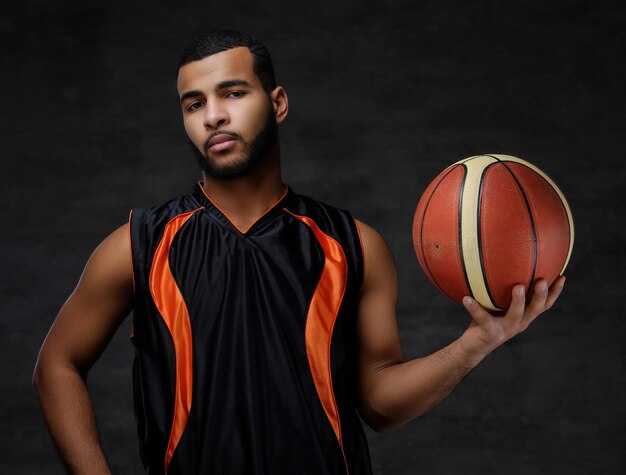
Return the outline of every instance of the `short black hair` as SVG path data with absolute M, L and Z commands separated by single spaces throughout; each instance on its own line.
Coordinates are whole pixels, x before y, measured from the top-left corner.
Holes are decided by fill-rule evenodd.
M 258 40 L 252 36 L 244 32 L 227 29 L 214 29 L 212 30 L 204 31 L 194 37 L 188 42 L 183 51 L 177 64 L 177 71 L 183 66 L 191 62 L 199 60 L 217 53 L 238 47 L 247 47 L 254 58 L 253 69 L 260 81 L 264 90 L 268 93 L 275 89 L 276 83 L 273 65 L 270 53 L 266 47 Z

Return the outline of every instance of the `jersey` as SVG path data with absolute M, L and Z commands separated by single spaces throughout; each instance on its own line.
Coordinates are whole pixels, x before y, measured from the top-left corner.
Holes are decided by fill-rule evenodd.
M 192 192 L 156 206 L 131 211 L 130 226 L 135 293 L 132 338 L 135 350 L 133 369 L 133 394 L 141 458 L 148 475 L 241 474 L 295 474 L 326 475 L 371 474 L 368 446 L 357 412 L 357 351 L 356 320 L 359 291 L 363 275 L 363 255 L 357 227 L 350 213 L 295 193 L 291 188 L 245 232 L 240 232 L 206 194 L 199 182 Z

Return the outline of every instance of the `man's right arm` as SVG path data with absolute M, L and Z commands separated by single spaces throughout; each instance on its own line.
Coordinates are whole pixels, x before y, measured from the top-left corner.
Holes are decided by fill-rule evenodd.
M 108 236 L 95 250 L 89 259 L 77 286 L 59 312 L 41 348 L 33 376 L 33 385 L 50 432 L 68 473 L 75 474 L 111 474 L 100 446 L 92 403 L 86 387 L 86 377 L 89 370 L 106 347 L 121 323 L 133 308 L 133 278 L 130 245 L 129 225 L 125 224 Z

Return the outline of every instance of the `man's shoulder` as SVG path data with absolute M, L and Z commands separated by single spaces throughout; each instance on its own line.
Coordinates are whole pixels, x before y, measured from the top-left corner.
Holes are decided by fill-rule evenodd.
M 292 200 L 289 206 L 287 207 L 288 211 L 295 215 L 308 217 L 327 234 L 349 238 L 358 234 L 358 230 L 352 213 L 348 210 L 322 200 L 305 195 L 296 194 L 296 199 Z
M 344 215 L 351 216 L 351 212 L 348 210 L 330 203 L 323 199 L 314 198 L 308 195 L 294 193 L 296 199 L 293 203 L 295 208 L 298 208 L 305 212 L 313 212 L 322 213 L 326 215 Z
M 130 217 L 130 224 L 131 228 L 141 228 L 150 229 L 152 233 L 157 232 L 166 226 L 168 222 L 177 216 L 191 212 L 202 207 L 193 193 L 179 195 L 157 204 L 133 208 Z
M 172 197 L 159 203 L 150 205 L 133 208 L 132 214 L 136 216 L 140 216 L 145 219 L 154 220 L 170 219 L 178 215 L 193 211 L 202 206 L 195 197 L 193 193 L 188 193 Z

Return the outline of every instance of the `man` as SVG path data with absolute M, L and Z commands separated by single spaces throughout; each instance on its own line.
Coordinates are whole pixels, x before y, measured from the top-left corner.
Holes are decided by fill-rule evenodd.
M 469 297 L 463 302 L 473 321 L 459 339 L 428 357 L 403 362 L 395 315 L 397 276 L 392 256 L 381 235 L 348 213 L 297 194 L 282 183 L 277 126 L 288 117 L 288 99 L 284 88 L 276 86 L 269 52 L 259 42 L 242 33 L 222 30 L 205 34 L 189 44 L 180 60 L 177 84 L 185 128 L 204 177 L 189 194 L 150 208 L 133 211 L 129 222 L 112 233 L 94 251 L 75 290 L 58 315 L 42 347 L 34 376 L 34 385 L 54 441 L 70 474 L 110 474 L 99 443 L 94 415 L 84 381 L 88 371 L 127 314 L 133 309 L 133 340 L 136 350 L 133 374 L 135 407 L 142 460 L 148 473 L 189 474 L 362 474 L 371 473 L 366 441 L 356 411 L 375 430 L 384 430 L 412 419 L 436 405 L 492 350 L 525 328 L 541 313 L 552 306 L 564 286 L 563 276 L 550 288 L 540 279 L 527 306 L 522 285 L 514 287 L 511 306 L 504 317 L 493 317 Z

